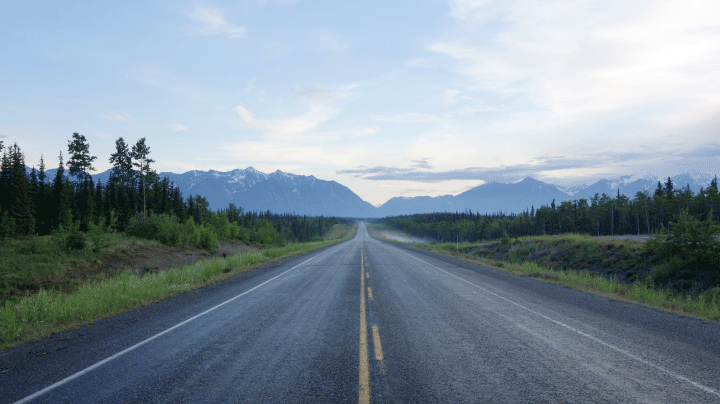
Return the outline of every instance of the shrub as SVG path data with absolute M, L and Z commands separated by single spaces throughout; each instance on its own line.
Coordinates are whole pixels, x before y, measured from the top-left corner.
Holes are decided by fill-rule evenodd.
M 65 247 L 71 250 L 83 250 L 86 245 L 86 239 L 85 234 L 78 230 L 74 230 L 67 234 L 65 238 Z

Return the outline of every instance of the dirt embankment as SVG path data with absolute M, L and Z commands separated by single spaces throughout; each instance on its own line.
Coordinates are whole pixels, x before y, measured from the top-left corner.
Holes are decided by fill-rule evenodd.
M 115 247 L 110 251 L 94 261 L 74 266 L 63 273 L 54 275 L 42 281 L 40 286 L 45 289 L 54 289 L 68 292 L 75 290 L 82 282 L 92 279 L 113 276 L 126 271 L 136 271 L 141 274 L 153 273 L 215 257 L 224 257 L 243 252 L 257 250 L 258 248 L 240 243 L 220 243 L 217 253 L 212 253 L 196 247 L 169 246 L 154 242 L 135 243 L 129 241 Z

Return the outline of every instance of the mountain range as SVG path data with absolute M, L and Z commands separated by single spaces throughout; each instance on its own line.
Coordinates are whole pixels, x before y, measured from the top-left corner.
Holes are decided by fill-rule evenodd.
M 378 208 L 365 201 L 348 188 L 335 181 L 320 180 L 313 176 L 298 175 L 276 171 L 268 174 L 249 167 L 225 172 L 211 171 L 190 171 L 180 174 L 165 172 L 159 173 L 160 177 L 166 176 L 180 189 L 184 196 L 201 195 L 207 199 L 212 210 L 222 209 L 233 203 L 247 211 L 270 211 L 276 213 L 294 213 L 298 214 L 366 218 L 437 212 L 461 212 L 467 210 L 483 213 L 517 213 L 550 204 L 554 199 L 557 205 L 563 201 L 584 198 L 590 200 L 595 194 L 616 196 L 618 191 L 632 199 L 638 191 L 652 194 L 660 180 L 663 184 L 667 179 L 646 175 L 624 176 L 609 180 L 601 180 L 589 185 L 565 187 L 543 182 L 529 177 L 514 183 L 489 182 L 456 195 L 405 197 L 393 197 Z M 714 176 L 708 174 L 691 172 L 672 177 L 676 190 L 688 186 L 695 194 L 703 187 L 707 187 Z M 93 180 L 106 183 L 110 176 L 110 170 L 93 175 Z M 50 180 L 54 177 L 56 168 L 46 172 Z

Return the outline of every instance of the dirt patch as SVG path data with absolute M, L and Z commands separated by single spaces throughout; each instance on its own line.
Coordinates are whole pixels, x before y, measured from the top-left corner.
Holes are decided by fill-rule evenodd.
M 220 243 L 216 254 L 196 247 L 189 247 L 169 246 L 153 242 L 143 243 L 126 242 L 113 248 L 111 252 L 104 254 L 98 259 L 92 262 L 75 266 L 61 274 L 57 274 L 43 280 L 40 284 L 41 288 L 60 290 L 66 292 L 75 291 L 80 284 L 87 280 L 112 276 L 127 271 L 136 271 L 141 274 L 154 273 L 172 268 L 194 263 L 200 260 L 215 257 L 225 257 L 244 252 L 258 250 L 257 247 L 249 246 L 239 242 L 233 243 Z

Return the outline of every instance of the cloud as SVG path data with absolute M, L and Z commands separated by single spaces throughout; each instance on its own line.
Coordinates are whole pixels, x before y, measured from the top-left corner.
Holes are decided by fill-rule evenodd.
M 441 94 L 441 99 L 442 97 L 444 103 L 447 104 L 452 104 L 456 102 L 457 102 L 457 97 L 460 93 L 460 91 L 455 89 L 445 89 Z
M 401 114 L 390 116 L 373 115 L 372 118 L 378 121 L 387 122 L 405 123 L 412 122 L 418 122 L 422 123 L 437 122 L 441 121 L 441 118 L 435 115 L 428 114 L 410 113 Z
M 255 84 L 256 80 L 257 79 L 253 78 L 247 81 L 247 85 L 244 91 L 245 92 L 249 92 L 253 89 L 255 88 Z
M 96 116 L 102 118 L 111 120 L 129 122 L 134 120 L 134 118 L 128 114 L 123 114 L 115 112 L 112 112 L 104 115 L 96 114 Z
M 249 127 L 263 132 L 267 136 L 276 137 L 284 135 L 291 135 L 295 139 L 297 134 L 307 132 L 330 120 L 338 111 L 336 104 L 353 96 L 353 90 L 358 87 L 355 83 L 346 86 L 332 87 L 313 85 L 292 87 L 293 95 L 302 103 L 306 105 L 307 112 L 303 114 L 285 118 L 269 119 L 258 118 L 241 104 L 232 108 Z M 376 127 L 351 129 L 350 133 L 359 134 L 366 134 L 370 131 L 376 131 L 380 129 Z M 264 91 L 261 95 L 261 103 L 264 99 Z
M 528 177 L 551 179 L 566 178 L 569 171 L 577 177 L 577 172 L 584 172 L 587 176 L 618 175 L 630 172 L 646 171 L 649 166 L 664 166 L 666 173 L 668 167 L 673 167 L 675 174 L 697 167 L 720 167 L 720 143 L 703 145 L 688 151 L 677 150 L 662 152 L 655 150 L 649 150 L 642 152 L 600 153 L 577 156 L 554 156 L 538 157 L 523 163 L 490 167 L 475 167 L 438 171 L 433 171 L 428 159 L 412 160 L 413 164 L 408 168 L 381 166 L 369 167 L 361 166 L 355 169 L 339 170 L 335 173 L 373 181 L 395 181 L 438 182 L 454 180 L 481 180 L 487 182 L 493 181 L 509 183 Z
M 9 109 L 18 109 L 20 108 L 12 105 L 1 103 L 0 102 L 0 107 L 6 108 Z
M 175 123 L 176 124 L 172 124 L 168 125 L 169 128 L 174 130 L 177 131 L 183 131 L 187 129 L 187 127 L 181 124 Z
M 212 35 L 227 34 L 229 38 L 242 38 L 246 37 L 246 28 L 235 26 L 226 21 L 224 16 L 221 10 L 216 8 L 206 8 L 197 6 L 193 12 L 187 14 L 189 17 L 203 24 L 193 30 L 198 35 L 208 36 Z
M 332 109 L 319 105 L 311 106 L 309 111 L 303 115 L 281 119 L 261 119 L 255 118 L 251 112 L 241 105 L 237 105 L 234 110 L 249 127 L 265 132 L 270 132 L 284 134 L 295 134 L 307 131 L 330 119 L 334 112 Z
M 369 127 L 360 127 L 348 130 L 348 132 L 354 135 L 359 136 L 366 136 L 371 135 L 376 133 L 381 129 L 377 126 L 371 126 Z
M 539 2 L 524 0 L 501 2 L 454 0 L 450 2 L 450 14 L 457 21 L 456 36 L 429 44 L 427 49 L 439 55 L 445 55 L 456 62 L 455 69 L 469 80 L 469 89 L 494 97 L 513 98 L 527 110 L 541 108 L 549 116 L 578 121 L 598 114 L 609 114 L 641 108 L 649 111 L 645 119 L 656 117 L 671 125 L 683 125 L 699 118 L 689 112 L 700 110 L 706 118 L 720 107 L 720 81 L 715 79 L 720 61 L 720 37 L 717 33 L 717 16 L 720 12 L 720 2 L 709 0 L 700 0 L 690 4 L 680 0 L 655 0 L 643 2 L 583 2 L 569 1 Z M 667 122 L 666 111 L 673 111 L 672 121 Z

